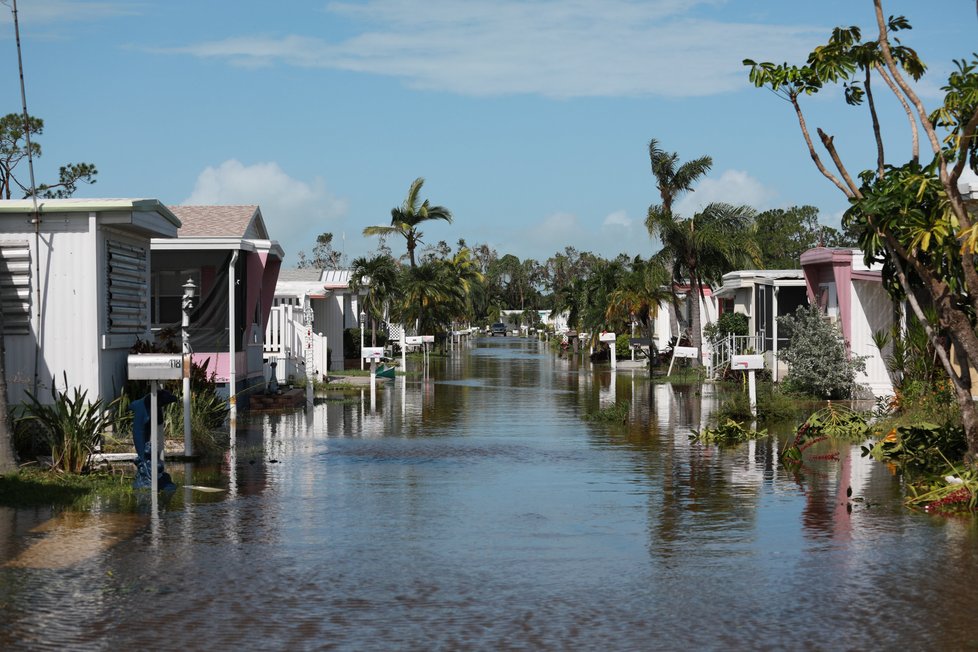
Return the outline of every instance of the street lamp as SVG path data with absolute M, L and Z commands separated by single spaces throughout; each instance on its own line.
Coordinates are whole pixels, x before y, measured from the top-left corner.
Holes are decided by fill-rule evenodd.
M 359 324 L 360 328 L 360 351 L 361 349 L 360 362 L 361 370 L 365 369 L 364 368 L 364 361 L 363 357 L 362 350 L 364 346 L 364 323 L 366 320 L 366 313 L 362 309 L 359 316 L 360 320 Z
M 190 385 L 191 353 L 189 334 L 190 313 L 193 308 L 193 298 L 197 287 L 189 277 L 187 281 L 183 286 L 181 334 L 183 361 L 183 410 L 185 450 L 184 454 L 188 457 L 192 455 L 191 421 L 191 389 Z

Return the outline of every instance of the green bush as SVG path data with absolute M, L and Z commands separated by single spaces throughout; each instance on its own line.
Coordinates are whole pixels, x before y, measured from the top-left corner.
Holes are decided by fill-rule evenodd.
M 740 313 L 722 313 L 716 321 L 709 324 L 704 327 L 704 334 L 709 342 L 716 342 L 722 340 L 731 334 L 738 336 L 748 335 L 749 323 L 748 317 L 744 314 Z
M 805 307 L 800 306 L 793 315 L 788 315 L 778 318 L 780 328 L 790 339 L 790 346 L 779 354 L 790 370 L 783 382 L 786 391 L 806 394 L 823 399 L 850 398 L 858 387 L 855 381 L 856 374 L 865 370 L 865 356 L 847 356 L 846 344 L 839 329 L 827 321 L 816 306 Z

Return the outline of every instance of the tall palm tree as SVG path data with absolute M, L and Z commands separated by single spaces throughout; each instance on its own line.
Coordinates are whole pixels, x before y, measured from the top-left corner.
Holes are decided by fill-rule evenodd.
M 372 326 L 371 345 L 376 347 L 376 329 L 377 321 L 383 319 L 385 311 L 391 299 L 397 291 L 398 279 L 398 270 L 397 265 L 393 259 L 385 255 L 378 255 L 371 258 L 359 257 L 353 261 L 351 271 L 351 289 L 358 293 L 366 291 L 363 301 L 364 310 L 370 316 Z
M 703 156 L 682 164 L 678 164 L 678 154 L 666 152 L 660 148 L 656 138 L 649 141 L 649 150 L 651 169 L 662 201 L 658 208 L 659 212 L 671 217 L 674 202 L 691 189 L 696 182 L 712 168 L 712 159 L 708 156 Z M 679 336 L 678 325 L 679 299 L 672 287 L 672 307 L 670 313 L 670 326 L 673 333 Z
M 411 268 L 416 268 L 415 250 L 423 234 L 417 229 L 418 225 L 425 221 L 439 219 L 452 223 L 452 213 L 446 208 L 442 206 L 431 206 L 428 200 L 420 201 L 419 196 L 424 180 L 421 176 L 412 183 L 407 196 L 400 207 L 392 209 L 390 225 L 367 226 L 363 231 L 363 236 L 398 234 L 406 239 L 408 256 Z
M 658 206 L 650 207 L 646 223 L 650 235 L 661 240 L 663 249 L 654 256 L 661 261 L 669 261 L 672 269 L 673 285 L 684 279 L 689 281 L 692 302 L 690 329 L 691 344 L 699 350 L 702 344 L 701 307 L 704 287 L 719 282 L 723 274 L 736 268 L 759 264 L 760 252 L 755 239 L 755 210 L 746 206 L 737 207 L 721 203 L 712 203 L 691 218 L 678 218 Z
M 459 289 L 457 285 L 450 282 L 447 275 L 443 273 L 444 264 L 440 261 L 429 261 L 418 266 L 405 269 L 400 280 L 401 295 L 399 305 L 399 313 L 405 323 L 416 322 L 420 332 L 433 333 L 440 326 L 450 321 L 450 308 L 458 297 Z

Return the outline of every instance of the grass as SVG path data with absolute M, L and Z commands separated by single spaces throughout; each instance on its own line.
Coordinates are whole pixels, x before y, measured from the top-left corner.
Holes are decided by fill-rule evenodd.
M 48 506 L 84 509 L 94 496 L 113 496 L 122 499 L 131 499 L 136 494 L 132 488 L 132 475 L 98 472 L 86 474 L 61 473 L 54 470 L 25 466 L 15 473 L 0 476 L 0 505 L 19 508 Z

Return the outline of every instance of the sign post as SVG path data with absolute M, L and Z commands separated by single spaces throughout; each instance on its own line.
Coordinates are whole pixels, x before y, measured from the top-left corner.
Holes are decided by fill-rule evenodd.
M 763 355 L 753 354 L 751 355 L 733 355 L 731 358 L 731 369 L 748 371 L 749 400 L 751 413 L 756 418 L 757 414 L 756 387 L 755 370 L 762 370 L 764 367 L 764 362 Z
M 613 332 L 602 332 L 599 336 L 599 342 L 609 342 L 611 366 L 612 371 L 616 371 L 617 367 L 616 334 Z
M 371 412 L 374 408 L 376 399 L 376 365 L 378 361 L 382 360 L 384 353 L 383 347 L 362 347 L 362 361 L 370 361 L 370 382 L 371 404 Z
M 150 422 L 151 444 L 150 474 L 152 495 L 155 497 L 159 489 L 157 465 L 159 453 L 158 412 L 158 380 L 177 380 L 182 379 L 184 357 L 179 354 L 132 354 L 127 357 L 129 380 L 151 380 Z M 145 451 L 137 451 L 137 455 L 141 460 Z
M 698 357 L 698 352 L 696 347 L 691 347 L 673 346 L 673 354 L 667 374 L 667 376 L 671 374 L 673 367 L 676 358 L 683 358 L 694 359 Z

